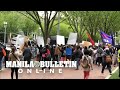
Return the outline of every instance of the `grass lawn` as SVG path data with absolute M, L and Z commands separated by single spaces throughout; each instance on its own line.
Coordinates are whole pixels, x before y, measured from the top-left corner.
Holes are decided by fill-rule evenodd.
M 119 71 L 118 69 L 110 78 L 111 79 L 120 79 L 118 75 L 119 75 L 118 72 L 119 74 L 118 70 Z

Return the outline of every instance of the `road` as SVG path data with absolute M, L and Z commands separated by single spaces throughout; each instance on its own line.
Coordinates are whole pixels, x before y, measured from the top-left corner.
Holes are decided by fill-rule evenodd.
M 48 69 L 46 69 L 45 73 L 43 72 L 36 73 L 36 69 L 34 69 L 36 68 L 32 69 L 32 73 L 27 73 L 27 70 L 25 69 L 23 69 L 23 73 L 19 73 L 19 79 L 83 79 L 83 71 L 81 66 L 79 70 L 75 70 L 75 68 L 64 68 L 62 69 L 62 73 L 58 73 L 58 68 L 55 68 L 55 73 L 50 73 Z M 95 65 L 92 67 L 95 69 L 91 70 L 89 79 L 105 79 L 109 74 L 109 72 L 106 68 L 103 75 L 102 73 L 101 75 L 101 70 L 102 66 L 99 67 Z M 7 69 L 2 70 L 4 71 L 0 71 L 0 79 L 8 79 L 12 78 L 10 76 L 11 70 L 7 68 Z M 112 67 L 112 70 L 116 69 L 114 68 L 116 67 Z M 14 77 L 15 79 L 15 76 Z

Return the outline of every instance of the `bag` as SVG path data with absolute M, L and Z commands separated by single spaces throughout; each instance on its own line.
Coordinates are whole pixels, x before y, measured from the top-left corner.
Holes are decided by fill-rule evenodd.
M 107 63 L 111 63 L 112 61 L 112 59 L 110 55 L 107 55 L 106 54 L 105 59 Z
M 6 52 L 2 47 L 2 51 L 5 58 L 6 55 Z
M 99 55 L 100 54 L 101 55 L 103 51 L 100 47 L 98 50 Z
M 90 48 L 89 52 L 89 56 L 92 56 L 93 52 Z
M 12 54 L 16 59 L 16 60 L 20 61 L 21 60 L 17 60 L 19 59 L 12 53 Z
M 90 68 L 89 63 L 90 65 L 89 57 L 88 56 L 84 56 L 83 61 L 84 67 L 82 68 Z
M 89 67 L 89 63 L 86 57 L 84 57 L 83 62 L 84 66 L 81 67 L 85 68 L 88 68 Z

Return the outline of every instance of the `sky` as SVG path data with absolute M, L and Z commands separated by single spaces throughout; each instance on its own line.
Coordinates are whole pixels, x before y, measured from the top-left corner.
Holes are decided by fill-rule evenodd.
M 39 15 L 42 16 L 44 15 L 44 11 L 38 11 Z M 56 11 L 52 11 L 51 18 L 54 16 L 55 12 Z

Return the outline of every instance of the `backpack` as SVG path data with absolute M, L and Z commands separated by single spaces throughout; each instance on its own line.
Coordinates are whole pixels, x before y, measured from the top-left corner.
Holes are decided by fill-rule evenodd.
M 100 47 L 97 52 L 100 54 L 102 54 L 103 51 Z
M 93 54 L 93 52 L 90 48 L 89 52 L 89 56 L 92 56 Z
M 112 62 L 112 58 L 111 55 L 107 55 L 105 56 L 105 60 L 107 63 L 111 63 Z
M 83 61 L 82 61 L 85 66 L 82 68 L 90 68 L 89 63 L 90 65 L 90 61 L 88 56 L 84 55 L 83 57 Z

